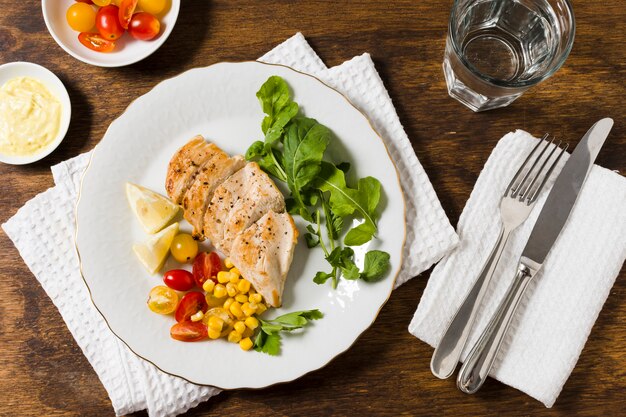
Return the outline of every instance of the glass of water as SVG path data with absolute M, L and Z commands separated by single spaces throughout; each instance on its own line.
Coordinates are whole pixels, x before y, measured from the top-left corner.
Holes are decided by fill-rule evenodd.
M 507 106 L 517 98 L 527 89 L 553 75 L 565 61 L 573 45 L 575 30 L 575 22 L 571 4 L 568 0 L 455 0 L 450 17 L 443 67 L 449 95 L 475 111 L 480 111 Z

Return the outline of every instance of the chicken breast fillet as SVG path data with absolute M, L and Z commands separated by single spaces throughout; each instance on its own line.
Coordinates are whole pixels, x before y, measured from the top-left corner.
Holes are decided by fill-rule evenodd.
M 199 170 L 194 180 L 184 196 L 182 202 L 184 217 L 193 227 L 192 235 L 198 240 L 202 240 L 206 237 L 203 231 L 204 227 L 204 217 L 206 209 L 214 194 L 214 191 L 232 175 L 244 167 L 245 162 L 244 157 L 237 155 L 231 158 L 216 145 L 211 144 L 213 155 Z
M 226 254 L 230 254 L 233 240 L 246 229 L 269 211 L 280 212 L 285 211 L 285 204 L 283 196 L 274 183 L 256 162 L 251 162 L 231 176 L 215 189 L 212 199 L 207 208 L 204 220 L 204 233 L 216 247 Z
M 180 204 L 186 191 L 191 185 L 198 171 L 214 154 L 216 146 L 212 144 L 207 143 L 202 136 L 196 136 L 177 151 L 171 159 L 168 167 L 165 186 L 167 194 L 176 204 Z
M 298 232 L 291 216 L 287 213 L 277 213 L 270 211 L 235 238 L 232 245 L 230 259 L 246 279 L 250 281 L 255 288 L 271 306 L 278 307 L 282 304 L 281 299 L 287 274 L 292 261 L 294 249 L 297 242 Z

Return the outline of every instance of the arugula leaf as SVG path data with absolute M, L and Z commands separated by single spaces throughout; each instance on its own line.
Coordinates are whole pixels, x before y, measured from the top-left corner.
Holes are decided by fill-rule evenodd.
M 285 169 L 287 177 L 287 183 L 294 200 L 294 210 L 308 221 L 312 221 L 301 192 L 316 178 L 320 171 L 322 158 L 330 140 L 330 131 L 313 119 L 300 117 L 295 119 L 289 124 L 284 139 L 283 149 Z
M 326 273 L 322 271 L 318 271 L 320 272 L 317 272 L 313 279 L 313 282 L 319 285 L 320 284 L 324 284 L 328 279 L 333 278 L 335 276 L 331 273 Z
M 283 181 L 286 181 L 286 175 L 275 154 L 276 151 L 270 147 L 266 147 L 264 143 L 260 141 L 256 141 L 247 149 L 245 156 L 246 160 L 257 160 L 257 162 L 261 168 L 275 177 Z
M 372 177 L 366 177 L 359 180 L 357 189 L 350 188 L 346 184 L 344 172 L 329 162 L 322 162 L 321 170 L 315 186 L 322 191 L 330 193 L 329 203 L 333 213 L 337 216 L 346 217 L 356 212 L 366 221 L 362 224 L 349 231 L 344 240 L 345 245 L 358 246 L 370 241 L 376 232 L 376 211 L 380 198 L 380 182 Z
M 279 355 L 281 346 L 281 340 L 280 331 L 292 331 L 305 327 L 310 321 L 320 319 L 324 316 L 318 309 L 314 310 L 300 311 L 284 314 L 272 320 L 264 320 L 260 319 L 261 326 L 259 332 L 256 337 L 254 343 L 254 350 L 265 353 L 271 355 Z
M 263 111 L 267 116 L 263 119 L 261 128 L 266 137 L 266 143 L 272 144 L 275 141 L 282 135 L 282 130 L 292 118 L 296 116 L 299 110 L 299 106 L 292 100 L 287 83 L 280 76 L 271 76 L 260 88 L 256 95 L 262 106 Z
M 372 282 L 380 280 L 386 273 L 390 266 L 390 255 L 385 252 L 377 250 L 371 250 L 366 253 L 364 263 L 364 268 L 360 275 L 360 278 L 368 282 Z
M 359 246 L 371 240 L 377 229 L 374 225 L 367 221 L 351 229 L 346 235 L 344 239 L 344 244 L 351 246 Z

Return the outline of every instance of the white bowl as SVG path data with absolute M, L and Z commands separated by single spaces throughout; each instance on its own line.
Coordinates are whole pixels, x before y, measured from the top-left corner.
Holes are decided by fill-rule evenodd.
M 0 154 L 0 162 L 15 165 L 19 165 L 28 164 L 39 160 L 50 154 L 61 143 L 67 132 L 70 123 L 71 113 L 71 103 L 68 93 L 60 79 L 53 73 L 45 67 L 33 63 L 25 62 L 13 62 L 0 65 L 0 86 L 4 85 L 9 80 L 16 77 L 31 77 L 38 80 L 46 86 L 50 91 L 59 101 L 61 105 L 61 118 L 58 132 L 54 141 L 39 152 L 35 154 L 26 156 L 13 156 Z
M 172 31 L 178 16 L 180 7 L 180 0 L 172 0 L 169 10 L 164 14 L 159 16 L 161 27 L 160 35 L 149 41 L 136 40 L 126 32 L 117 42 L 115 50 L 109 53 L 103 53 L 90 50 L 78 41 L 78 32 L 71 29 L 66 20 L 66 11 L 76 1 L 72 0 L 42 0 L 42 9 L 45 22 L 49 32 L 62 49 L 77 59 L 89 64 L 101 67 L 117 67 L 129 65 L 139 61 L 147 57 L 157 50 L 166 40 Z

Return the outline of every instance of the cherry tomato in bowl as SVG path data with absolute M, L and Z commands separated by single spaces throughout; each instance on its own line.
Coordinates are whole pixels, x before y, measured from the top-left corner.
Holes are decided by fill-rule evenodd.
M 218 254 L 214 252 L 206 253 L 208 252 L 202 252 L 197 255 L 193 264 L 193 275 L 197 285 L 200 289 L 206 280 L 211 279 L 217 283 L 217 273 L 222 270 L 221 260 Z
M 79 32 L 85 32 L 89 31 L 94 27 L 96 19 L 96 12 L 91 5 L 83 3 L 75 3 L 68 8 L 66 12 L 66 18 L 67 22 L 72 29 Z
M 119 8 L 113 5 L 108 5 L 99 9 L 96 15 L 96 26 L 101 36 L 108 40 L 115 40 L 119 38 L 124 34 L 125 30 L 120 23 L 118 18 Z
M 193 342 L 202 340 L 208 338 L 208 330 L 206 326 L 201 322 L 196 322 L 187 321 L 183 322 L 180 322 L 173 325 L 170 331 L 170 334 L 173 339 L 186 342 Z
M 101 52 L 112 52 L 115 48 L 115 42 L 108 40 L 104 38 L 100 35 L 95 33 L 88 33 L 84 32 L 79 34 L 78 38 L 81 44 L 94 51 Z
M 120 23 L 124 29 L 128 29 L 130 23 L 134 12 L 137 6 L 138 0 L 121 0 L 119 7 L 119 12 L 118 17 Z
M 160 23 L 158 19 L 149 13 L 141 12 L 133 15 L 128 28 L 130 34 L 136 39 L 145 41 L 153 39 L 160 31 Z
M 204 313 L 208 310 L 208 306 L 206 302 L 204 294 L 200 292 L 194 291 L 195 292 L 190 292 L 184 295 L 179 303 L 175 313 L 175 318 L 177 322 L 182 322 L 190 320 L 191 316 L 195 314 L 200 310 Z
M 188 271 L 180 269 L 175 269 L 168 271 L 164 274 L 163 281 L 168 287 L 178 291 L 187 291 L 193 288 L 195 284 L 194 276 Z

